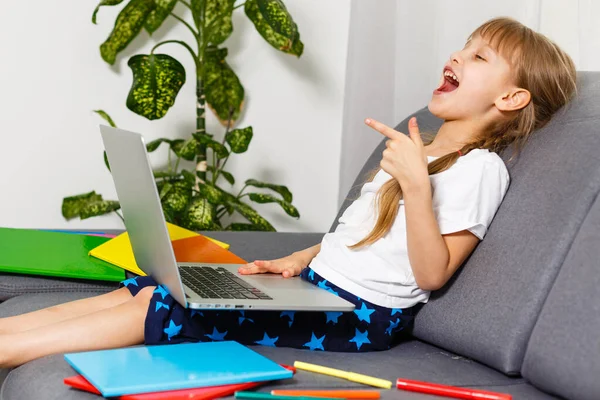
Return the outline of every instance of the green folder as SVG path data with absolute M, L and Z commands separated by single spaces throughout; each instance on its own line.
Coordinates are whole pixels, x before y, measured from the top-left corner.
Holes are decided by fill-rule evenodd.
M 0 228 L 0 272 L 5 272 L 71 278 L 112 281 L 120 281 L 125 279 L 125 271 L 121 268 L 88 255 L 89 251 L 111 239 L 103 237 L 44 231 L 28 229 Z

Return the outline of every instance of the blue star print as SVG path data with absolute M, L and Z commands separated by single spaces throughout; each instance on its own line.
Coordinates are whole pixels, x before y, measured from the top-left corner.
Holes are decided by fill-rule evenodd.
M 320 282 L 316 285 L 319 287 L 326 290 L 331 293 L 336 294 L 334 295 L 338 296 L 338 293 L 333 290 L 333 289 L 328 286 L 327 285 L 327 280 L 324 280 Z
M 367 308 L 365 303 L 363 301 L 361 308 L 362 309 L 355 309 L 354 312 L 358 317 L 360 321 L 365 321 L 370 324 L 370 315 L 376 311 L 373 309 L 369 309 Z
M 391 321 L 390 322 L 390 326 L 386 329 L 386 333 L 391 336 L 392 331 L 396 329 L 399 325 L 400 320 L 398 317 L 395 322 Z
M 311 340 L 303 345 L 305 347 L 310 347 L 308 348 L 312 351 L 317 350 L 324 350 L 322 343 L 326 336 L 327 335 L 323 335 L 321 338 L 317 338 L 313 331 L 311 338 Z
M 164 308 L 168 310 L 170 309 L 169 305 L 161 302 L 157 300 L 156 305 L 155 311 L 156 313 L 159 309 Z
M 246 317 L 245 316 L 245 311 L 241 311 L 240 309 L 239 313 L 240 312 L 242 316 L 238 318 L 238 322 L 240 326 L 245 320 L 246 320 L 250 322 L 254 322 L 253 320 Z
M 172 337 L 178 335 L 182 329 L 182 325 L 176 325 L 173 320 L 170 320 L 170 322 L 169 327 L 164 329 L 163 331 L 168 335 L 168 340 L 170 341 Z
M 205 336 L 210 338 L 211 340 L 216 341 L 223 341 L 228 332 L 229 331 L 219 332 L 216 327 L 213 328 L 213 333 L 211 334 L 205 334 Z
M 129 279 L 122 281 L 122 284 L 127 287 L 131 284 L 135 285 L 133 286 L 138 286 L 138 284 L 136 278 L 129 278 Z
M 402 309 L 393 308 L 391 312 L 391 316 L 395 315 L 397 313 L 401 314 L 403 313 Z
M 370 344 L 371 343 L 369 339 L 368 338 L 368 332 L 366 329 L 365 332 L 360 332 L 356 327 L 355 330 L 355 337 L 348 342 L 352 342 L 356 343 L 358 349 L 360 350 L 361 346 L 366 343 L 366 344 Z
M 158 285 L 154 292 L 152 293 L 159 293 L 161 296 L 163 300 L 169 294 L 167 290 L 161 285 Z
M 309 279 L 314 280 L 314 271 L 311 269 L 308 274 Z
M 326 323 L 333 322 L 333 324 L 336 324 L 338 322 L 338 318 L 344 313 L 341 312 L 325 312 L 327 320 L 326 319 Z
M 295 311 L 285 311 L 281 313 L 280 318 L 288 317 L 290 318 L 289 325 L 290 328 L 294 321 Z
M 204 316 L 202 312 L 194 309 L 194 310 L 191 311 L 191 316 L 194 317 L 194 316 L 199 315 L 203 317 Z
M 278 337 L 270 338 L 267 334 L 265 331 L 262 341 L 255 341 L 255 343 L 261 345 L 265 346 L 276 347 L 275 345 L 276 341 L 277 343 Z

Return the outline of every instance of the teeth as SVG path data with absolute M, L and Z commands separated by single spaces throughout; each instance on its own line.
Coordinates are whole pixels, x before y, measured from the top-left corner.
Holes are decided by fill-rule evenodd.
M 447 76 L 451 78 L 457 82 L 458 82 L 458 80 L 457 76 L 450 71 L 448 70 L 447 69 L 444 73 L 444 76 Z

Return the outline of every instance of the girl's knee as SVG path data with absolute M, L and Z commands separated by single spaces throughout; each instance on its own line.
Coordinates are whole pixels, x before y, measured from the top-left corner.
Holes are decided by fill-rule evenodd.
M 139 306 L 139 307 L 145 311 L 148 307 L 150 303 L 153 293 L 156 288 L 157 287 L 151 286 L 147 286 L 149 287 L 145 287 L 138 292 L 131 300 L 132 301 L 136 302 Z

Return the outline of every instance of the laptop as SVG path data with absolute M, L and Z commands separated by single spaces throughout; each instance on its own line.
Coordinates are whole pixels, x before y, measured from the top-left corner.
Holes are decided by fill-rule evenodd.
M 314 311 L 353 311 L 355 305 L 298 277 L 284 278 L 279 274 L 240 275 L 237 271 L 241 264 L 191 263 L 178 263 L 175 258 L 155 181 L 142 134 L 100 125 L 100 130 L 127 230 L 138 267 L 166 288 L 176 301 L 186 308 L 198 309 L 281 310 Z

